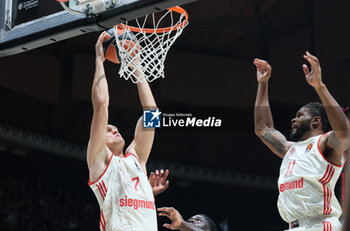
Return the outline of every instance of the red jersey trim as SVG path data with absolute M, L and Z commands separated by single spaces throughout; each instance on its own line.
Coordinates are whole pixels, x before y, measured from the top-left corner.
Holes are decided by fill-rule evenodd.
M 106 223 L 103 212 L 101 209 L 100 216 L 100 224 L 101 226 L 103 231 L 106 231 Z
M 317 143 L 317 147 L 319 152 L 325 161 L 329 164 L 336 167 L 341 168 L 343 167 L 346 161 L 346 160 L 340 165 L 338 165 L 331 163 L 324 157 L 323 153 L 320 149 L 319 145 L 321 138 L 327 133 L 323 133 L 325 134 L 321 135 Z
M 88 185 L 90 185 L 94 184 L 100 180 L 105 173 L 108 168 L 113 157 L 113 155 L 114 157 L 113 152 L 108 163 L 105 170 L 104 171 L 97 180 L 96 180 L 92 182 L 90 182 L 90 177 L 88 180 Z
M 126 153 L 124 156 L 124 158 L 126 158 L 132 155 L 133 156 L 137 159 L 138 163 L 139 161 L 139 160 L 138 156 L 132 153 Z
M 323 222 L 323 230 L 326 231 L 332 231 L 332 224 L 331 223 L 327 221 L 323 221 L 322 224 Z
M 329 164 L 328 163 L 326 171 L 323 177 L 318 181 L 323 185 L 324 199 L 324 204 L 323 215 L 329 215 L 332 211 L 331 203 L 332 195 L 332 191 L 329 189 L 328 184 L 331 180 L 333 177 L 335 170 L 334 166 L 333 166 Z
M 105 199 L 104 194 L 101 189 L 99 185 L 100 184 L 96 184 L 97 187 L 103 200 Z

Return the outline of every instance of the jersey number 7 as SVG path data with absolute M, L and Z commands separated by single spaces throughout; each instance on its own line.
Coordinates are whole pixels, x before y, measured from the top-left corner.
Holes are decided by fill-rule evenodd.
M 139 177 L 134 177 L 136 178 L 132 178 L 132 181 L 136 181 L 135 184 L 134 189 L 135 187 L 136 192 L 137 191 L 137 187 L 139 182 Z

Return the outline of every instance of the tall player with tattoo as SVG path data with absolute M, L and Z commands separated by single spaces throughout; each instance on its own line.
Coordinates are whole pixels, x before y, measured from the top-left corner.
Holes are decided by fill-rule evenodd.
M 128 230 L 139 231 L 157 231 L 157 220 L 153 194 L 151 186 L 146 175 L 146 163 L 150 153 L 154 138 L 154 129 L 143 129 L 142 117 L 138 120 L 134 134 L 134 139 L 124 152 L 125 142 L 116 126 L 108 125 L 108 114 L 109 96 L 107 80 L 105 75 L 104 66 L 105 59 L 102 44 L 107 33 L 103 32 L 98 39 L 95 47 L 96 53 L 96 57 L 95 64 L 96 66 L 92 89 L 93 118 L 91 124 L 90 138 L 87 151 L 87 162 L 89 170 L 89 179 L 88 183 L 93 191 L 100 206 L 100 231 L 124 231 Z M 156 109 L 156 104 L 147 81 L 143 78 L 137 85 L 140 100 L 143 108 L 152 109 Z M 143 73 L 136 69 L 134 74 L 142 77 Z
M 274 128 L 273 120 L 269 104 L 268 93 L 268 83 L 271 73 L 271 67 L 266 61 L 255 59 L 254 63 L 257 68 L 257 75 L 258 87 L 255 105 L 255 133 L 269 149 L 283 160 L 280 168 L 280 174 L 278 182 L 279 190 L 278 207 L 280 215 L 289 225 L 289 229 L 295 231 L 305 230 L 310 231 L 336 231 L 341 230 L 341 225 L 338 219 L 342 212 L 340 205 L 334 194 L 334 186 L 340 174 L 345 161 L 344 152 L 350 147 L 350 130 L 347 119 L 339 105 L 329 92 L 321 77 L 321 69 L 318 59 L 307 51 L 304 57 L 311 66 L 311 72 L 305 63 L 303 69 L 307 83 L 314 88 L 322 103 L 309 103 L 299 109 L 291 122 L 291 129 L 290 142 L 282 134 Z

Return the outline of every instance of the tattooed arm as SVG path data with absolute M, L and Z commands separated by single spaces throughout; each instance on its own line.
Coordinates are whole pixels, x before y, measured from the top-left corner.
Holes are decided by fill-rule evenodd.
M 268 98 L 268 81 L 271 75 L 271 67 L 267 62 L 263 60 L 255 59 L 254 62 L 257 68 L 257 74 L 258 88 L 256 100 L 255 105 L 254 114 L 255 132 L 258 137 L 262 140 L 267 147 L 279 157 L 283 158 L 289 148 L 293 143 L 287 141 L 283 134 L 282 134 L 274 128 L 274 126 Z
M 278 156 L 283 159 L 286 153 L 290 147 L 293 143 L 286 140 L 285 136 L 275 129 L 266 127 L 266 128 L 259 131 L 256 130 L 255 132 L 257 135 L 270 150 Z

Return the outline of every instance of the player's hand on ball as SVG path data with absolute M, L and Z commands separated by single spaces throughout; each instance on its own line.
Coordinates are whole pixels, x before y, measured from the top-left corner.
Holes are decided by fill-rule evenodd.
M 169 174 L 169 170 L 165 170 L 165 172 L 162 168 L 159 172 L 159 170 L 156 170 L 153 174 L 153 172 L 150 173 L 149 180 L 154 195 L 157 195 L 165 191 L 169 186 L 169 180 L 167 180 L 167 178 Z
M 253 63 L 254 63 L 257 69 L 257 79 L 258 83 L 267 82 L 268 82 L 269 79 L 271 75 L 271 70 L 272 70 L 270 65 L 264 60 L 259 59 L 255 58 Z
M 104 40 L 105 40 L 106 35 L 107 37 L 107 31 L 106 33 L 105 31 L 101 33 L 96 43 L 95 48 L 96 55 L 96 59 L 101 60 L 103 62 L 105 61 L 105 57 L 103 47 L 102 45 Z
M 311 55 L 307 50 L 304 56 L 303 54 L 303 56 L 309 63 L 311 67 L 311 72 L 305 63 L 302 65 L 306 80 L 312 87 L 317 88 L 321 87 L 323 84 L 322 80 L 321 69 L 319 61 L 316 56 Z
M 160 211 L 159 216 L 164 216 L 168 217 L 171 221 L 173 223 L 169 224 L 163 224 L 164 227 L 172 230 L 176 230 L 180 229 L 184 221 L 180 213 L 175 209 L 171 207 L 161 207 L 163 208 L 158 208 L 157 211 Z

